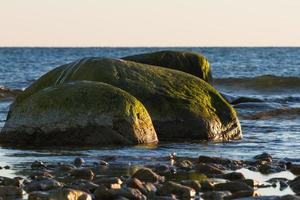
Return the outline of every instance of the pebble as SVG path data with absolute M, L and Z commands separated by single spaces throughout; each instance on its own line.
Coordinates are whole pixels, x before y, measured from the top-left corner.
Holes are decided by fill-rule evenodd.
M 261 161 L 264 161 L 270 163 L 274 160 L 273 159 L 271 155 L 265 152 L 261 154 L 255 156 L 254 159 Z
M 205 193 L 201 196 L 201 197 L 208 200 L 222 200 L 227 197 L 231 197 L 232 193 L 229 191 L 210 191 Z
M 109 164 L 109 163 L 103 160 L 100 160 L 99 163 L 100 166 L 108 166 Z
M 200 163 L 195 166 L 195 170 L 200 173 L 204 174 L 208 176 L 215 175 L 221 175 L 225 173 L 220 169 L 212 165 L 201 163 Z
M 238 172 L 233 172 L 225 174 L 221 177 L 223 178 L 231 181 L 238 180 L 245 180 L 245 177 L 242 173 Z
M 47 179 L 43 180 L 39 180 L 41 181 L 35 180 L 34 180 L 29 183 L 25 185 L 24 189 L 26 192 L 39 191 L 44 191 L 51 190 L 59 188 L 61 188 L 65 185 L 63 183 L 59 182 L 54 179 Z
M 163 183 L 162 187 L 158 188 L 158 189 L 157 193 L 162 196 L 166 196 L 172 194 L 173 194 L 186 198 L 190 198 L 195 196 L 196 195 L 196 191 L 192 188 L 170 181 Z
M 174 155 L 174 165 L 162 163 L 158 165 L 150 165 L 147 167 L 139 167 L 132 176 L 128 175 L 133 171 L 125 172 L 115 177 L 111 174 L 103 176 L 102 172 L 112 169 L 106 161 L 98 161 L 96 165 L 92 165 L 88 167 L 83 167 L 85 162 L 82 158 L 75 158 L 72 165 L 70 163 L 45 165 L 42 161 L 36 161 L 31 164 L 30 179 L 10 178 L 0 177 L 0 187 L 7 187 L 23 189 L 29 193 L 31 200 L 43 199 L 48 200 L 58 197 L 62 199 L 90 199 L 94 198 L 99 199 L 135 199 L 139 200 L 146 199 L 156 200 L 179 199 L 185 199 L 194 198 L 197 192 L 203 194 L 203 199 L 237 199 L 247 197 L 246 199 L 254 199 L 257 194 L 254 189 L 264 186 L 251 179 L 245 179 L 243 173 L 232 171 L 237 167 L 242 166 L 246 168 L 252 167 L 257 168 L 261 171 L 267 173 L 284 170 L 287 165 L 290 170 L 295 170 L 299 165 L 291 164 L 284 164 L 271 160 L 267 154 L 262 154 L 255 158 L 260 162 L 254 161 L 238 161 L 215 157 L 200 156 L 197 161 L 194 159 L 181 158 Z M 276 187 L 280 185 L 280 190 L 283 190 L 289 186 L 296 193 L 300 193 L 300 176 L 291 181 L 283 178 L 273 178 L 268 181 Z M 290 195 L 284 199 L 296 199 L 299 197 Z M 218 179 L 208 179 L 205 175 L 210 177 L 223 179 L 220 184 Z M 219 182 L 216 185 L 212 180 Z M 67 194 L 74 197 L 63 196 Z M 222 183 L 225 179 L 229 182 Z M 266 187 L 271 187 L 269 183 Z
M 7 165 L 7 166 L 2 167 L 7 170 L 10 169 L 10 166 Z
M 31 165 L 31 169 L 45 169 L 46 167 L 46 165 L 41 161 L 34 161 Z
M 91 180 L 94 178 L 94 174 L 92 170 L 89 168 L 80 168 L 72 170 L 70 174 L 76 178 L 80 179 L 84 179 Z
M 120 189 L 123 182 L 120 178 L 116 177 L 103 177 L 101 178 L 97 178 L 93 181 L 97 184 L 101 184 L 105 186 L 110 189 Z
M 193 167 L 193 163 L 191 161 L 187 160 L 181 160 L 183 161 L 176 162 L 175 166 L 181 169 L 187 170 L 191 170 Z
M 50 190 L 52 191 L 42 192 L 38 191 L 30 193 L 29 196 L 28 200 L 92 200 L 92 196 L 89 194 L 82 191 L 70 189 L 63 188 L 65 189 Z
M 86 161 L 82 158 L 78 157 L 74 159 L 74 165 L 77 167 L 81 167 L 85 162 Z
M 210 191 L 214 190 L 214 183 L 211 181 L 205 181 L 201 183 L 201 190 L 204 192 Z
M 214 188 L 215 190 L 220 191 L 229 191 L 233 193 L 235 193 L 241 191 L 252 191 L 253 193 L 253 188 L 252 188 L 248 185 L 245 183 L 238 181 L 231 181 L 233 182 L 220 183 L 215 185 Z
M 0 198 L 4 199 L 4 200 L 8 199 L 6 200 L 15 199 L 22 198 L 23 196 L 23 190 L 21 188 L 14 186 L 0 186 Z
M 133 176 L 131 177 L 136 178 L 142 181 L 147 182 L 155 183 L 159 182 L 163 182 L 165 181 L 165 177 L 159 175 L 152 171 L 151 169 L 147 168 L 142 168 L 138 170 L 133 174 Z
M 201 185 L 199 181 L 195 180 L 184 180 L 180 182 L 182 185 L 192 188 L 197 192 L 200 192 L 201 188 Z

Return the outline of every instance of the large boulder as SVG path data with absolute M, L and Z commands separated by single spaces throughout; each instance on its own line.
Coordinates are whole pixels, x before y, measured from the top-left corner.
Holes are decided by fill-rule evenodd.
M 126 145 L 157 142 L 157 136 L 147 111 L 140 101 L 126 92 L 120 89 L 105 83 L 86 81 L 76 81 L 49 87 L 38 91 L 22 101 L 15 104 L 10 111 L 9 117 L 0 135 L 0 143 L 4 144 L 42 146 L 67 145 L 85 146 Z
M 84 80 L 104 82 L 120 88 L 131 94 L 141 101 L 148 111 L 154 124 L 159 140 L 173 141 L 177 140 L 181 141 L 193 139 L 198 140 L 209 140 L 226 141 L 236 139 L 240 139 L 242 135 L 240 124 L 235 111 L 219 93 L 209 84 L 197 77 L 180 71 L 118 59 L 102 58 L 86 58 L 81 60 L 59 67 L 47 73 L 30 86 L 19 96 L 11 107 L 8 117 L 8 122 L 12 116 L 12 113 L 18 105 L 35 93 L 47 87 L 66 83 L 72 81 Z
M 196 53 L 191 52 L 171 51 L 160 51 L 158 52 L 141 54 L 129 56 L 122 58 L 122 59 L 141 63 L 146 64 L 164 67 L 168 68 L 182 71 L 196 76 L 206 81 L 206 82 L 210 82 L 212 78 L 210 66 L 208 61 L 203 55 Z

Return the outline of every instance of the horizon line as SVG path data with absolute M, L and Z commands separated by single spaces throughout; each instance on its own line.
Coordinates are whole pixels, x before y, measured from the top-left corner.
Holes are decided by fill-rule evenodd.
M 44 45 L 46 46 L 0 46 L 0 48 L 300 48 L 300 44 L 299 46 L 280 46 L 282 45 L 275 46 L 277 45 L 272 46 L 268 45 L 264 46 L 247 46 L 249 45 L 241 46 L 234 45 L 232 46 L 121 46 L 123 45 L 119 46 L 48 46 Z

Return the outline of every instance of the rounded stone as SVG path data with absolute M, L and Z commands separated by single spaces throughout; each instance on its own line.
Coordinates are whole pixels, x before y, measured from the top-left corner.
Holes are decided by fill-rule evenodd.
M 118 59 L 104 58 L 85 58 L 69 64 L 61 66 L 49 72 L 36 81 L 19 96 L 11 107 L 8 117 L 9 122 L 16 107 L 32 95 L 45 88 L 51 86 L 64 84 L 71 81 L 76 81 L 85 80 L 103 82 L 107 83 L 124 90 L 140 100 L 148 111 L 152 119 L 155 129 L 158 134 L 159 140 L 170 141 L 197 140 L 204 140 L 225 141 L 237 139 L 242 139 L 242 133 L 240 124 L 235 111 L 221 95 L 209 84 L 197 77 L 180 71 Z
M 157 142 L 157 136 L 150 117 L 147 111 L 140 101 L 126 92 L 120 89 L 105 83 L 86 81 L 77 81 L 46 88 L 37 92 L 19 103 L 15 103 L 10 111 L 8 119 L 0 135 L 0 139 L 1 143 L 14 145 L 29 146 L 94 146 L 117 145 L 127 145 L 151 143 Z
M 174 51 L 163 51 L 134 55 L 125 57 L 122 59 L 141 63 L 173 69 L 185 72 L 196 76 L 206 81 L 207 82 L 211 82 L 212 78 L 210 66 L 208 60 L 202 55 L 194 52 Z

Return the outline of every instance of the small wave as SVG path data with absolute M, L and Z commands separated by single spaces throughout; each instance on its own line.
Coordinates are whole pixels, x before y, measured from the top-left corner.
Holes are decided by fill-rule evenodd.
M 19 94 L 24 90 L 18 89 L 12 89 L 2 86 L 0 86 L 0 101 L 8 100 L 13 99 Z
M 281 118 L 287 118 L 300 116 L 300 108 L 280 108 L 278 109 L 270 110 L 257 113 L 253 114 L 246 115 L 242 115 L 240 116 L 244 119 L 253 120 L 263 120 L 280 117 Z
M 292 89 L 292 90 L 296 89 L 300 89 L 300 77 L 283 77 L 271 75 L 263 75 L 263 76 L 240 78 L 232 78 L 234 77 L 227 78 L 218 78 L 214 79 L 214 85 L 222 87 L 244 88 L 246 89 L 265 90 L 277 90 L 288 89 L 286 90 Z
M 269 98 L 264 98 L 264 101 L 269 101 L 281 103 L 299 103 L 300 101 L 300 97 L 299 95 L 297 96 L 285 96 L 275 97 L 277 96 Z

